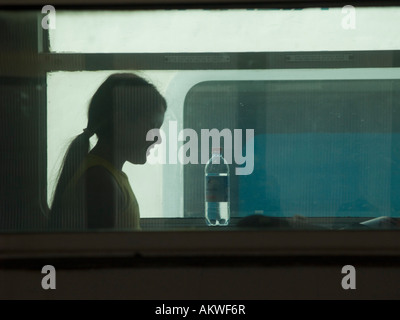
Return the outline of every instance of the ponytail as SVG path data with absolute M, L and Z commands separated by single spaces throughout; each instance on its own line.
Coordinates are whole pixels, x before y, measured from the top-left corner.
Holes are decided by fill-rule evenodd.
M 84 132 L 75 137 L 75 138 L 71 143 L 64 157 L 62 168 L 60 172 L 51 207 L 52 211 L 59 206 L 61 202 L 62 196 L 69 182 L 72 178 L 74 174 L 78 169 L 81 163 L 89 151 L 90 145 L 89 139 L 93 132 L 88 129 L 85 129 Z

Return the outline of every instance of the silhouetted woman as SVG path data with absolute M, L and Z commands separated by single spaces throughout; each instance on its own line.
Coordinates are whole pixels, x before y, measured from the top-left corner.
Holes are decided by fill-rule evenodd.
M 147 132 L 162 125 L 166 108 L 166 102 L 154 86 L 136 75 L 124 73 L 110 75 L 92 97 L 89 107 L 87 128 L 73 140 L 66 153 L 63 165 L 55 191 L 50 213 L 49 226 L 52 230 L 77 230 L 100 229 L 134 230 L 139 228 L 139 207 L 126 175 L 122 170 L 124 163 L 128 161 L 134 164 L 145 164 L 150 146 L 161 141 L 146 141 Z M 94 148 L 89 152 L 89 139 L 94 133 L 98 136 L 98 141 Z M 140 184 L 140 180 L 134 183 Z

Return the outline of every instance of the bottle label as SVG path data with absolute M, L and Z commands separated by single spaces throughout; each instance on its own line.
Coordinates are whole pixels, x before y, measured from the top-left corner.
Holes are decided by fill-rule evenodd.
M 227 202 L 228 200 L 228 176 L 208 175 L 206 175 L 205 178 L 206 188 L 205 186 L 206 193 L 205 197 L 207 202 Z

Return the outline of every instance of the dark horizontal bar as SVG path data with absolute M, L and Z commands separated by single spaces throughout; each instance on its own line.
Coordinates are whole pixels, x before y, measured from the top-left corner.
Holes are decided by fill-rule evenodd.
M 22 53 L 0 53 L 0 76 L 32 76 L 54 71 L 63 71 L 128 70 L 230 70 L 253 69 L 289 69 L 312 68 L 380 68 L 385 67 L 389 68 L 400 67 L 400 50 L 386 50 L 382 51 L 333 51 L 299 52 L 252 52 L 234 53 L 230 52 L 222 53 L 45 53 L 37 54 L 28 52 Z
M 335 231 L 317 230 L 288 230 L 220 231 L 214 229 L 206 231 L 167 231 L 151 232 L 147 231 L 133 232 L 52 233 L 40 233 L 1 234 L 0 247 L 0 261 L 20 259 L 65 258 L 69 259 L 87 257 L 99 258 L 118 257 L 122 258 L 138 256 L 151 257 L 223 256 L 232 257 L 256 256 L 273 257 L 279 256 L 316 257 L 325 256 L 336 257 L 341 256 L 400 257 L 399 230 L 339 230 Z
M 400 268 L 400 257 L 390 256 L 334 256 L 336 257 L 322 255 L 318 256 L 241 256 L 206 256 L 202 255 L 194 256 L 170 257 L 144 257 L 139 255 L 135 255 L 130 257 L 110 257 L 106 258 L 92 257 L 66 258 L 56 258 L 8 259 L 0 259 L 0 270 L 40 270 L 45 265 L 52 265 L 57 266 L 57 270 L 82 270 L 89 269 L 136 268 L 146 268 L 150 267 L 163 268 L 183 267 L 190 268 L 205 268 L 209 267 L 213 268 L 224 267 L 234 268 L 253 267 L 271 267 L 304 266 L 322 267 L 323 266 L 342 266 L 348 264 L 349 260 L 358 267 L 378 267 Z

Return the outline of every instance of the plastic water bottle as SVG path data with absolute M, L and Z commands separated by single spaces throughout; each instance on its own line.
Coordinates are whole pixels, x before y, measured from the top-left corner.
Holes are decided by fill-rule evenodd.
M 229 224 L 230 216 L 230 186 L 229 167 L 226 161 L 221 154 L 221 148 L 212 148 L 212 156 L 208 161 L 205 167 L 205 216 L 207 225 L 212 226 L 226 226 Z

